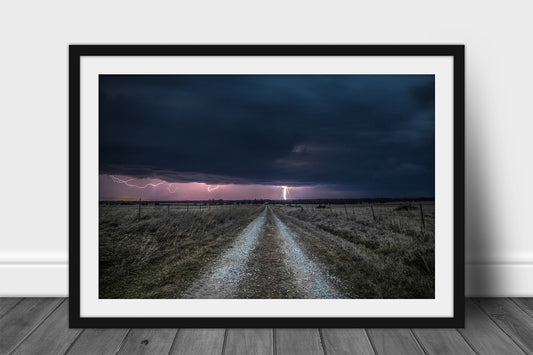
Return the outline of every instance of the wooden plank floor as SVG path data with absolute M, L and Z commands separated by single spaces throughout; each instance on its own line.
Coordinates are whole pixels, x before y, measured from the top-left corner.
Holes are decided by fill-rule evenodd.
M 343 354 L 513 354 L 533 354 L 533 299 L 516 298 L 468 299 L 466 303 L 466 326 L 462 329 L 68 329 L 68 302 L 64 299 L 38 298 L 0 298 L 0 354 L 201 354 L 206 355 L 261 354 L 306 354 L 332 355 Z

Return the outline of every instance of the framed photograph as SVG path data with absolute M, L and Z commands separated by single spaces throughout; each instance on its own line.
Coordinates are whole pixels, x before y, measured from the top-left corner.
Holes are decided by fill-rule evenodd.
M 70 326 L 80 327 L 462 327 L 464 320 L 464 47 L 460 45 L 232 45 L 228 46 L 134 45 L 71 45 L 69 51 L 70 183 Z

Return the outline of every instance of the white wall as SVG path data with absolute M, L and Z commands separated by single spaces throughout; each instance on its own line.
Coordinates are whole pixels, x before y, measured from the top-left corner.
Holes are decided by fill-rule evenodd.
M 264 1 L 260 5 L 250 1 L 189 1 L 182 7 L 175 1 L 78 1 L 3 1 L 0 5 L 0 162 L 1 166 L 0 181 L 0 295 L 67 295 L 68 225 L 68 44 L 322 44 L 466 44 L 467 113 L 467 229 L 467 295 L 533 295 L 533 236 L 531 231 L 533 191 L 533 170 L 528 150 L 533 150 L 532 119 L 533 47 L 530 42 L 533 25 L 530 19 L 533 7 L 531 2 L 441 1 L 390 0 L 379 2 L 331 1 L 315 7 L 311 1 Z

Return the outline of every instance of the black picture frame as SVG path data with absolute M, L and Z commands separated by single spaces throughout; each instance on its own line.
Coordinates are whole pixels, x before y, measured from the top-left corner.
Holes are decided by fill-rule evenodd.
M 464 116 L 465 107 L 464 46 L 460 45 L 69 45 L 69 287 L 70 327 L 108 328 L 135 327 L 151 328 L 202 327 L 212 328 L 217 327 L 231 328 L 236 327 L 263 328 L 274 327 L 278 328 L 319 327 L 344 328 L 391 328 L 416 327 L 433 328 L 438 327 L 455 328 L 464 326 L 464 241 L 465 211 L 464 203 L 465 193 L 465 159 Z M 80 63 L 83 56 L 448 56 L 453 57 L 453 66 L 454 166 L 454 209 L 453 213 L 454 223 L 454 264 L 453 317 L 445 318 L 258 318 L 89 318 L 80 316 L 80 231 Z

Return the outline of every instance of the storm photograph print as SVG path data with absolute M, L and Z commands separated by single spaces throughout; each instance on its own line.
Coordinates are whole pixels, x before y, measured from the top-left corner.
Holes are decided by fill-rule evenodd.
M 435 76 L 422 74 L 301 74 L 160 74 L 100 74 L 98 80 L 98 297 L 102 299 L 435 299 Z

